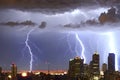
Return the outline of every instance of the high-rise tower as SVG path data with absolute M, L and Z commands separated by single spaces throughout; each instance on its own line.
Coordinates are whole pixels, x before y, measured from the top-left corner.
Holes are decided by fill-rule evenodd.
M 100 62 L 99 58 L 99 54 L 96 52 L 95 52 L 92 57 L 92 67 L 93 75 L 100 75 L 100 72 L 99 63 L 100 65 L 99 60 Z
M 80 77 L 80 76 L 83 72 L 83 62 L 84 60 L 78 57 L 75 58 L 70 60 L 69 63 L 69 72 L 68 72 L 70 77 L 72 78 L 76 77 Z
M 99 60 L 100 62 L 99 57 L 99 55 L 96 51 L 92 56 L 92 61 L 90 63 L 90 77 L 91 75 L 90 79 L 93 80 L 99 80 L 100 76 L 100 72 L 99 63 L 100 65 Z
M 108 71 L 111 72 L 115 71 L 115 54 L 113 53 L 109 53 L 108 60 Z
M 108 64 L 104 63 L 102 65 L 102 71 L 105 72 L 107 71 L 107 65 Z
M 17 80 L 17 66 L 14 64 L 12 64 L 11 67 L 11 72 L 12 80 Z

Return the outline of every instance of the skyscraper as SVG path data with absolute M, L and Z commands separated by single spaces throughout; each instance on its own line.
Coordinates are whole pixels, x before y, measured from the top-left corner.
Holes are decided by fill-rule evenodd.
M 108 71 L 110 72 L 114 72 L 115 70 L 115 54 L 113 53 L 109 53 L 108 60 Z
M 99 55 L 96 51 L 92 56 L 92 62 L 91 60 L 89 65 L 90 75 L 90 80 L 99 80 L 100 76 L 100 70 L 99 66 L 100 62 L 99 63 L 100 59 L 99 61 Z
M 2 67 L 0 67 L 0 75 L 2 72 Z
M 108 64 L 104 63 L 102 65 L 102 71 L 105 72 L 107 71 L 107 65 Z
M 83 73 L 83 62 L 84 60 L 78 57 L 75 58 L 70 60 L 69 63 L 69 72 L 68 72 L 70 77 L 72 78 L 77 77 L 78 77 L 82 74 L 80 73 Z
M 93 75 L 97 76 L 100 75 L 100 72 L 99 63 L 100 65 L 99 60 L 99 54 L 96 52 L 95 52 L 92 57 L 92 67 Z
M 11 72 L 12 80 L 17 80 L 17 66 L 14 64 L 12 64 L 11 67 Z

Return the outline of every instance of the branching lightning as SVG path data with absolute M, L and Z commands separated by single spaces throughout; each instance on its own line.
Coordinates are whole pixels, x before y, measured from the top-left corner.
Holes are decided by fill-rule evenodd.
M 86 63 L 86 58 L 84 52 L 85 54 L 85 48 L 83 43 L 79 36 L 79 33 L 74 33 L 75 39 L 75 50 L 73 52 L 72 46 L 74 45 L 71 44 L 69 39 L 71 38 L 66 38 L 68 39 L 67 40 L 69 48 L 69 49 L 72 53 L 75 52 L 77 56 L 82 57 L 80 58 L 84 59 L 84 63 Z M 70 36 L 71 33 L 67 34 L 70 35 L 66 37 L 70 37 Z
M 30 73 L 32 71 L 33 61 L 33 55 L 32 50 L 29 44 L 29 40 L 30 34 L 35 30 L 34 29 L 30 30 L 27 34 L 26 41 L 25 39 L 25 44 L 29 51 L 30 57 L 30 71 L 29 69 Z

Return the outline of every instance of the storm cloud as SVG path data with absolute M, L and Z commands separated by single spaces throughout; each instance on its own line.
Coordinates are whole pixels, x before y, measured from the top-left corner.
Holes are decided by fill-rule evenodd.
M 28 26 L 26 25 L 31 26 L 35 26 L 33 25 L 37 24 L 31 21 L 27 20 L 28 21 L 20 22 L 13 22 L 15 21 L 4 22 L 0 23 L 0 25 L 11 26 L 11 27 L 18 26 L 22 26 L 20 25 L 24 26 Z
M 118 29 L 119 27 L 119 20 L 116 24 L 116 22 L 110 23 L 112 22 L 106 22 L 103 24 L 101 24 L 101 20 L 100 22 L 99 18 L 101 15 L 101 14 L 105 12 L 107 16 L 108 13 L 111 14 L 110 10 L 113 8 L 94 8 L 94 10 L 92 9 L 88 9 L 84 8 L 82 9 L 74 9 L 73 11 L 69 12 L 62 13 L 56 14 L 51 14 L 53 15 L 47 14 L 49 15 L 38 12 L 33 13 L 35 12 L 29 12 L 25 11 L 25 12 L 17 10 L 7 10 L 6 12 L 8 11 L 13 14 L 14 11 L 15 15 L 11 18 L 10 16 L 10 18 L 5 16 L 4 17 L 1 23 L 1 25 L 8 26 L 12 27 L 10 26 L 21 28 L 20 26 L 24 26 L 22 27 L 22 31 L 23 29 L 27 29 L 26 26 L 28 26 L 32 28 L 34 25 L 34 27 L 38 27 L 39 28 L 38 30 L 42 29 L 42 31 L 69 31 L 67 32 L 72 31 L 77 31 L 75 30 L 79 31 L 86 30 L 96 31 L 101 30 L 99 31 L 110 30 L 111 28 Z M 118 17 L 118 12 L 114 12 L 116 16 L 115 15 L 115 19 L 117 15 Z M 7 13 L 4 14 L 8 15 Z M 18 16 L 19 15 L 21 16 Z M 9 21 L 6 21 L 7 20 Z
M 85 7 L 90 5 L 94 6 L 92 5 L 106 5 L 108 2 L 110 5 L 115 4 L 119 4 L 120 2 L 119 0 L 113 0 L 115 1 L 107 0 L 108 1 L 104 0 L 100 1 L 102 0 L 0 0 L 0 8 L 13 8 L 23 10 L 30 10 L 35 9 L 33 10 L 39 9 L 41 12 L 41 9 L 45 11 L 46 10 L 50 12 L 50 11 L 55 12 L 61 10 L 59 11 L 64 11 L 74 9 L 82 6 L 86 6 Z
M 7 6 L 16 7 L 31 8 L 58 8 L 71 7 L 75 7 L 82 4 L 80 3 L 82 2 L 92 2 L 90 3 L 94 2 L 95 4 L 95 1 L 93 0 L 89 1 L 85 0 L 87 1 L 82 0 L 84 1 L 78 0 L 1 0 L 0 3 L 1 7 L 4 6 L 2 7 L 6 6 L 7 8 Z

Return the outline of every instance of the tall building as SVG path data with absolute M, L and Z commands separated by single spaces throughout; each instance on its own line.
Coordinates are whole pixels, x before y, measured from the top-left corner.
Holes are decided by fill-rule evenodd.
M 0 67 L 0 75 L 2 72 L 2 67 Z
M 11 67 L 11 72 L 12 80 L 17 80 L 17 66 L 14 64 L 12 64 Z
M 107 71 L 107 65 L 108 64 L 104 63 L 102 65 L 102 71 L 105 72 Z
M 2 67 L 0 67 L 0 80 L 4 80 L 1 78 L 3 77 L 2 74 Z
M 92 57 L 92 65 L 93 75 L 100 75 L 100 70 L 99 65 L 100 64 L 99 60 L 100 62 L 99 58 L 99 54 L 96 52 L 95 52 Z
M 89 80 L 90 77 L 89 66 L 88 64 L 84 64 L 83 69 L 83 74 L 81 76 L 82 79 L 85 80 Z
M 69 63 L 69 69 L 68 74 L 69 72 L 69 77 L 74 78 L 75 77 L 79 77 L 83 72 L 83 62 L 84 60 L 78 57 L 75 58 L 70 60 Z
M 83 68 L 84 74 L 84 75 L 88 75 L 89 71 L 89 65 L 88 64 L 84 64 Z
M 113 53 L 109 53 L 108 60 L 108 71 L 110 72 L 114 72 L 115 70 L 115 54 Z
M 100 59 L 99 61 L 99 55 L 96 51 L 92 56 L 92 61 L 90 63 L 90 67 L 89 65 L 90 69 L 90 79 L 93 80 L 98 80 L 100 75 L 100 70 L 99 66 L 100 62 L 99 63 Z
M 104 71 L 104 80 L 120 80 L 115 78 L 117 78 L 117 72 L 115 72 L 115 54 L 113 53 L 109 53 L 108 60 L 108 69 L 105 73 Z

